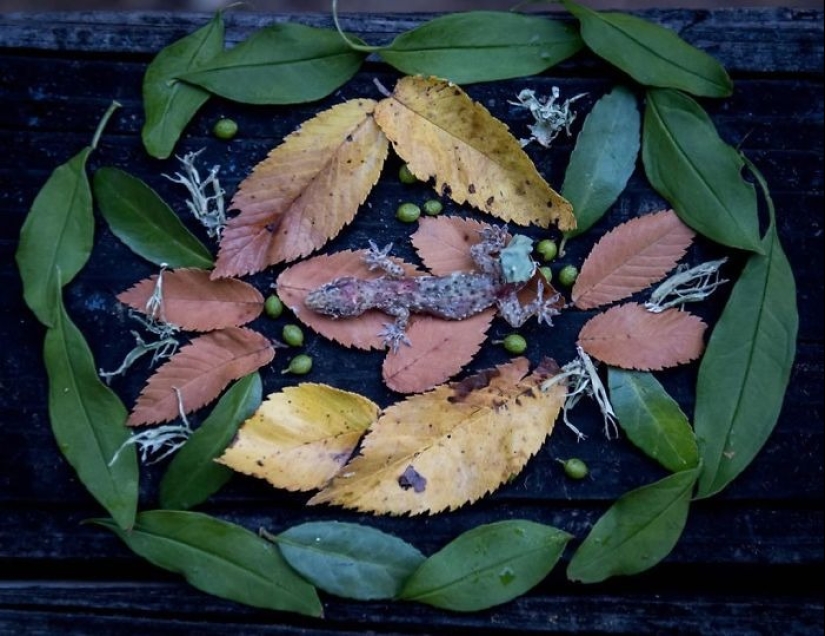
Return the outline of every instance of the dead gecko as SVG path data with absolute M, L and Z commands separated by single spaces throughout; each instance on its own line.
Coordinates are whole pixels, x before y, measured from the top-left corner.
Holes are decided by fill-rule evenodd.
M 395 318 L 395 323 L 387 323 L 380 334 L 392 351 L 396 351 L 401 343 L 410 344 L 405 332 L 411 313 L 423 313 L 450 320 L 462 320 L 495 305 L 501 316 L 512 326 L 517 328 L 533 315 L 541 322 L 551 325 L 551 318 L 559 313 L 557 307 L 558 295 L 543 301 L 544 286 L 539 281 L 537 298 L 526 305 L 521 305 L 516 294 L 527 282 L 507 283 L 504 277 L 501 265 L 497 256 L 506 245 L 507 233 L 502 227 L 490 227 L 481 231 L 482 241 L 470 248 L 470 254 L 479 272 L 457 272 L 444 276 L 406 276 L 403 268 L 388 257 L 392 244 L 380 249 L 370 240 L 370 250 L 363 258 L 370 270 L 381 269 L 386 275 L 376 279 L 362 279 L 350 276 L 338 278 L 309 292 L 304 304 L 313 311 L 336 318 L 355 317 L 371 309 L 377 309 Z

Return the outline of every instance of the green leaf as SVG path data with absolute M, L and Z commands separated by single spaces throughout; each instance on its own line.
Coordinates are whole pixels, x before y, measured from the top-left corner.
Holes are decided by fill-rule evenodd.
M 93 148 L 87 146 L 71 159 L 54 170 L 36 197 L 22 227 L 16 257 L 23 284 L 25 301 L 41 323 L 49 327 L 55 324 L 57 307 L 54 303 L 54 289 L 59 271 L 63 286 L 71 281 L 87 262 L 92 250 L 94 230 L 94 222 L 91 192 L 85 170 L 87 159 Z
M 624 189 L 635 167 L 640 145 L 641 118 L 636 105 L 636 98 L 630 90 L 620 86 L 599 100 L 588 115 L 579 134 L 566 171 L 561 193 L 572 204 L 577 223 L 576 229 L 565 233 L 565 238 L 571 238 L 584 232 L 594 225 L 613 204 Z
M 234 383 L 215 406 L 211 413 L 185 443 L 170 463 L 161 481 L 159 494 L 161 506 L 167 509 L 188 509 L 201 503 L 221 488 L 231 477 L 234 471 L 214 461 L 232 440 L 240 424 L 250 417 L 261 403 L 262 395 L 261 379 L 258 373 L 253 373 Z
M 610 367 L 608 374 L 611 401 L 620 425 L 631 442 L 670 471 L 674 472 L 695 468 L 699 462 L 696 438 L 687 418 L 677 403 L 668 394 L 652 374 L 646 372 L 628 371 Z
M 212 268 L 213 259 L 207 248 L 185 227 L 179 218 L 165 202 L 148 186 L 141 180 L 117 168 L 103 167 L 94 174 L 93 189 L 100 211 L 114 234 L 138 255 L 158 265 L 166 264 L 170 268 L 192 267 L 197 268 Z
M 576 53 L 584 45 L 576 29 L 566 24 L 540 17 L 507 12 L 485 11 L 473 11 L 446 15 L 429 21 L 417 28 L 400 35 L 387 47 L 377 53 L 383 60 L 406 74 L 432 75 L 461 84 L 499 80 L 538 74 Z
M 274 538 L 287 562 L 306 579 L 318 587 L 332 594 L 347 598 L 362 600 L 395 598 L 403 584 L 424 560 L 424 556 L 413 546 L 394 536 L 369 527 L 351 523 L 331 522 L 310 522 L 293 527 Z
M 464 533 L 426 560 L 407 582 L 400 595 L 401 599 L 417 601 L 442 608 L 459 611 L 476 611 L 506 602 L 524 593 L 540 582 L 552 569 L 562 554 L 571 535 L 552 527 L 525 520 L 509 520 L 480 526 Z
M 737 151 L 720 139 L 712 122 L 700 105 L 684 94 L 670 90 L 654 89 L 648 91 L 644 122 L 642 153 L 644 166 L 650 183 L 674 208 L 684 222 L 710 239 L 727 246 L 758 252 L 763 252 L 759 234 L 756 192 L 742 177 L 743 160 Z
M 61 451 L 87 489 L 109 513 L 120 528 L 129 529 L 134 523 L 138 500 L 138 465 L 134 445 L 123 446 L 130 434 L 125 424 L 128 413 L 120 400 L 99 378 L 93 356 L 83 336 L 67 314 L 61 297 L 59 280 L 54 278 L 51 301 L 55 309 L 53 326 L 46 333 L 44 345 L 44 359 L 49 381 L 49 415 L 54 436 Z
M 222 15 L 219 11 L 208 24 L 189 35 L 171 44 L 159 52 L 147 68 L 143 81 L 143 98 L 145 121 L 142 131 L 143 144 L 150 155 L 163 160 L 170 156 L 183 130 L 198 110 L 209 99 L 209 93 L 204 89 L 181 82 L 175 79 L 180 75 L 198 68 L 223 50 L 224 28 Z
M 261 29 L 240 44 L 219 54 L 196 70 L 180 74 L 179 78 L 232 100 L 252 104 L 291 104 L 314 101 L 328 95 L 354 75 L 367 54 L 351 49 L 335 30 L 322 29 L 291 23 L 283 23 Z
M 677 543 L 686 522 L 693 487 L 698 475 L 698 468 L 675 473 L 659 481 L 628 492 L 615 502 L 597 522 L 572 557 L 567 570 L 569 580 L 591 583 L 602 581 L 612 576 L 636 574 L 650 568 L 666 557 Z
M 725 97 L 732 94 L 733 84 L 723 66 L 711 56 L 687 43 L 674 32 L 643 19 L 623 13 L 597 12 L 569 0 L 562 0 L 563 5 L 580 21 L 582 39 L 593 52 L 629 75 L 643 85 L 679 89 L 698 96 Z
M 722 490 L 747 467 L 765 443 L 777 422 L 790 376 L 795 354 L 799 318 L 796 301 L 796 286 L 791 268 L 777 235 L 773 204 L 761 175 L 753 169 L 765 192 L 772 221 L 763 240 L 763 254 L 751 255 L 733 290 L 725 308 L 711 335 L 698 373 L 694 424 L 703 465 L 697 493 L 700 498 L 707 497 Z
M 159 567 L 183 575 L 190 584 L 207 593 L 255 607 L 295 612 L 311 616 L 322 616 L 322 607 L 314 588 L 293 572 L 281 556 L 276 547 L 242 527 L 198 513 L 179 511 L 154 510 L 140 513 L 132 531 L 124 532 L 105 519 L 92 520 L 116 533 L 132 551 Z
M 499 257 L 504 279 L 509 283 L 524 282 L 529 280 L 535 272 L 536 265 L 531 256 L 533 245 L 533 240 L 521 234 L 516 234 L 511 239 L 505 248 L 500 251 Z

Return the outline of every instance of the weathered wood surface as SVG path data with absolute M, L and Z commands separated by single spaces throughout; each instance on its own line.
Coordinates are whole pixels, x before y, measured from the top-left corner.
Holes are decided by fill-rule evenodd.
M 161 177 L 177 165 L 148 158 L 140 147 L 140 79 L 155 51 L 206 21 L 206 15 L 130 14 L 0 15 L 0 179 L 0 284 L 0 340 L 4 349 L 0 370 L 0 633 L 217 633 L 305 634 L 507 632 L 638 634 L 820 634 L 823 627 L 823 173 L 823 12 L 768 10 L 653 11 L 643 14 L 677 30 L 689 41 L 717 56 L 733 74 L 737 90 L 730 100 L 704 102 L 725 140 L 742 148 L 767 176 L 779 212 L 781 236 L 797 276 L 801 317 L 799 348 L 790 388 L 777 430 L 753 465 L 723 495 L 693 506 L 684 536 L 671 556 L 648 574 L 587 587 L 566 582 L 562 566 L 526 597 L 486 612 L 463 616 L 412 604 L 348 602 L 325 596 L 326 620 L 317 620 L 256 610 L 211 598 L 134 557 L 112 535 L 79 522 L 101 513 L 64 463 L 51 437 L 45 405 L 45 375 L 41 361 L 42 329 L 23 306 L 13 255 L 24 214 L 50 171 L 89 141 L 99 117 L 113 98 L 125 105 L 110 125 L 89 166 L 118 165 L 146 180 L 180 211 L 184 208 L 181 190 Z M 304 497 L 276 492 L 250 479 L 237 478 L 202 509 L 249 527 L 276 531 L 309 519 L 355 520 L 394 532 L 430 554 L 464 530 L 485 522 L 521 516 L 556 525 L 582 538 L 598 515 L 623 492 L 658 478 L 663 473 L 623 441 L 605 442 L 596 413 L 584 405 L 574 415 L 590 439 L 580 444 L 561 426 L 520 477 L 491 497 L 455 513 L 424 519 L 376 519 L 331 508 L 303 508 Z M 177 152 L 205 147 L 204 162 L 221 164 L 225 186 L 230 192 L 257 161 L 302 121 L 326 106 L 354 96 L 375 96 L 374 78 L 391 87 L 398 74 L 373 61 L 354 79 L 321 103 L 289 107 L 248 107 L 213 98 L 188 130 Z M 100 226 L 93 258 L 77 281 L 67 288 L 68 308 L 89 340 L 101 367 L 114 368 L 130 346 L 127 323 L 113 296 L 152 271 Z M 567 95 L 587 91 L 593 100 L 622 78 L 593 56 L 581 54 L 540 77 L 468 87 L 469 93 L 522 135 L 528 118 L 506 103 L 525 85 L 546 93 L 555 84 Z M 391 218 L 399 201 L 428 197 L 426 186 L 402 187 L 394 177 L 399 161 L 392 159 L 364 212 L 328 249 L 395 241 L 402 255 L 411 253 L 403 240 L 409 230 Z M 395 398 L 379 384 L 380 355 L 352 354 L 312 336 L 308 347 L 316 362 L 313 378 L 368 393 L 384 404 Z M 638 172 L 609 216 L 585 237 L 570 243 L 570 259 L 579 263 L 598 236 L 623 219 L 663 206 Z M 524 329 L 533 357 L 549 353 L 565 363 L 586 313 L 567 315 L 547 338 L 533 325 Z M 420 15 L 382 16 L 345 16 L 343 27 L 377 44 L 429 17 Z M 552 151 L 530 150 L 549 182 L 559 184 L 572 143 L 562 138 Z M 237 42 L 256 28 L 286 17 L 229 13 L 228 40 Z M 665 374 L 665 384 L 690 414 L 695 368 Z M 576 454 L 589 463 L 593 477 L 579 484 L 565 480 L 554 458 Z M 228 115 L 240 122 L 240 136 L 228 145 L 208 135 L 212 121 Z M 144 470 L 143 508 L 154 506 L 160 467 Z M 129 404 L 146 374 L 143 368 L 130 379 L 113 385 Z M 265 377 L 266 392 L 290 382 L 278 373 L 287 356 L 280 356 Z M 505 360 L 501 350 L 488 345 L 472 368 L 482 368 Z M 722 293 L 701 310 L 712 322 L 725 299 Z M 331 27 L 328 15 L 293 18 L 309 24 Z M 281 324 L 260 320 L 255 326 L 275 338 Z M 690 257 L 718 254 L 718 249 L 701 242 Z M 278 269 L 252 279 L 264 291 Z M 493 339 L 509 331 L 497 321 Z

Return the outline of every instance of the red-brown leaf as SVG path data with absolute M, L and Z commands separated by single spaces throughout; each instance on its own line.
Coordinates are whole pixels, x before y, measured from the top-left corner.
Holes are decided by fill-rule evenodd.
M 215 399 L 231 381 L 238 379 L 269 363 L 274 358 L 274 349 L 268 339 L 257 332 L 245 328 L 232 327 L 201 335 L 185 346 L 151 376 L 140 395 L 127 423 L 131 426 L 164 422 L 178 417 L 179 413 L 177 390 L 186 413 L 198 409 Z
M 583 265 L 572 291 L 572 299 L 575 306 L 581 309 L 595 308 L 626 298 L 659 280 L 674 267 L 690 245 L 695 235 L 693 231 L 681 221 L 671 209 L 633 219 L 617 227 L 603 237 L 594 247 Z
M 198 269 L 181 269 L 162 273 L 162 303 L 156 317 L 187 330 L 196 331 L 208 331 L 246 324 L 260 315 L 264 301 L 262 295 L 251 285 L 236 279 L 211 280 L 209 271 Z M 142 313 L 147 314 L 147 302 L 155 290 L 158 275 L 141 281 L 117 297 L 119 301 Z
M 628 369 L 657 370 L 678 365 L 697 359 L 702 353 L 704 346 L 703 337 L 706 326 L 698 317 L 677 309 L 670 309 L 660 313 L 652 313 L 639 304 L 630 303 L 613 307 L 591 319 L 581 328 L 578 344 L 590 355 L 610 365 Z
M 470 255 L 470 247 L 481 241 L 480 231 L 489 228 L 489 224 L 455 216 L 423 217 L 416 232 L 411 236 L 411 241 L 424 265 L 435 275 L 447 275 L 457 271 L 471 271 L 477 268 Z
M 411 321 L 407 334 L 411 346 L 400 346 L 397 351 L 388 353 L 383 365 L 383 380 L 388 387 L 400 393 L 419 393 L 430 389 L 452 377 L 471 361 L 486 337 L 486 333 L 496 313 L 493 308 L 460 321 L 451 321 L 428 316 L 416 316 Z

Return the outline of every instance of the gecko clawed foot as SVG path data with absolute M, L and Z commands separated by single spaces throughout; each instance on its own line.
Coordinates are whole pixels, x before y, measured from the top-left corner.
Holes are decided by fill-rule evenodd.
M 407 346 L 411 346 L 411 342 L 407 336 L 404 329 L 396 323 L 385 323 L 384 327 L 379 334 L 383 339 L 384 345 L 388 347 L 392 353 L 396 353 L 400 345 L 403 344 Z
M 559 303 L 561 297 L 561 293 L 556 293 L 546 300 L 544 300 L 544 286 L 539 280 L 537 288 L 536 308 L 535 312 L 538 324 L 545 324 L 548 326 L 553 326 L 552 318 L 560 314 Z
M 381 270 L 391 277 L 395 278 L 399 278 L 403 277 L 405 273 L 403 267 L 390 259 L 389 254 L 393 246 L 392 242 L 388 244 L 383 248 L 379 248 L 371 239 L 369 242 L 369 250 L 364 256 L 363 260 L 370 271 L 377 269 Z

